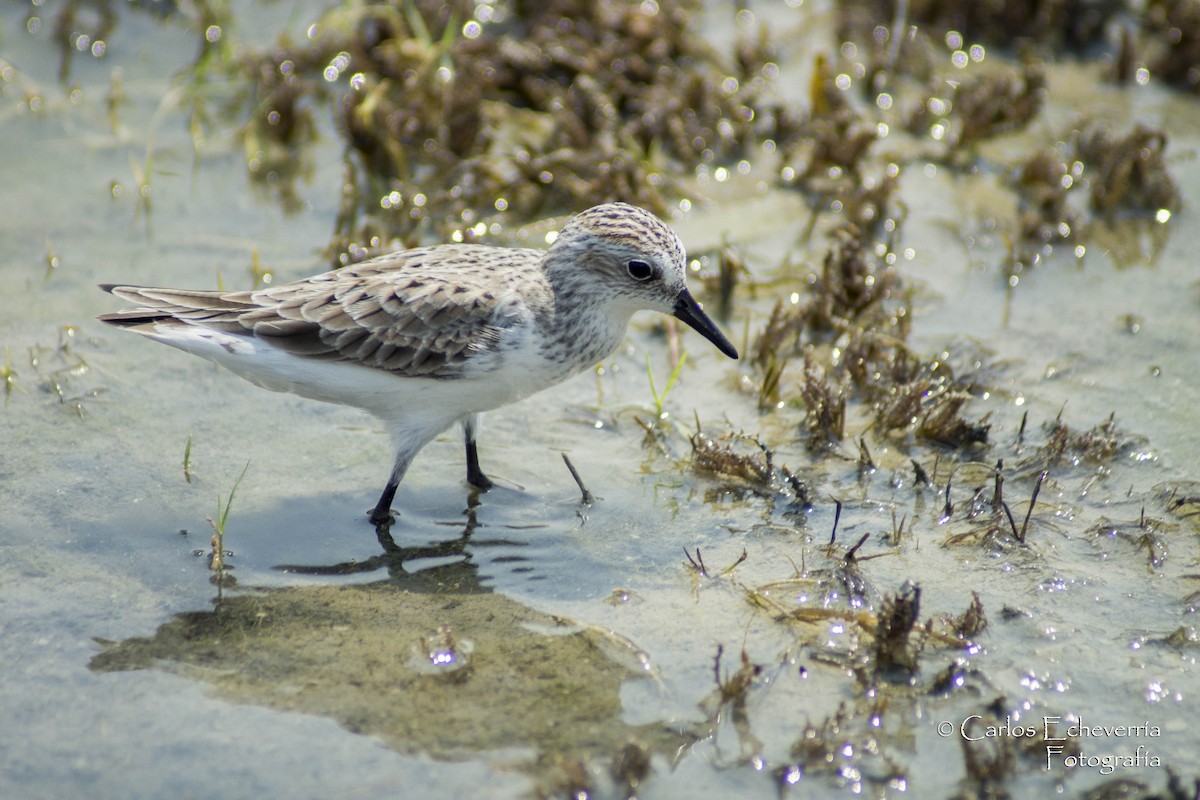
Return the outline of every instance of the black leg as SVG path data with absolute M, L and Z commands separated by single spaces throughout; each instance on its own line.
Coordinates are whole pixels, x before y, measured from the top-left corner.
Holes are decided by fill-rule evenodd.
M 377 526 L 384 526 L 389 525 L 394 521 L 394 517 L 391 512 L 391 506 L 396 492 L 398 488 L 398 482 L 394 481 L 389 481 L 375 507 L 372 511 L 369 516 L 370 521 Z
M 417 451 L 410 452 L 402 450 L 397 454 L 395 463 L 387 484 L 374 508 L 369 515 L 370 521 L 378 527 L 390 525 L 395 519 L 390 509 L 399 485 L 407 471 L 412 459 Z
M 491 489 L 494 484 L 482 471 L 479 464 L 475 435 L 478 416 L 474 415 L 466 418 L 462 422 L 466 454 L 467 472 L 467 480 L 469 484 L 483 491 Z
M 469 484 L 481 490 L 486 491 L 492 488 L 494 484 L 483 472 L 479 466 L 476 444 L 473 440 L 467 439 L 466 444 L 467 472 L 467 479 Z

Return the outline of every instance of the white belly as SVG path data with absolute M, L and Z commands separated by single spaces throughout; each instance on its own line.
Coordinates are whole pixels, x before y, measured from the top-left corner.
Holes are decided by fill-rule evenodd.
M 545 388 L 562 378 L 549 372 L 546 363 L 536 356 L 536 348 L 516 347 L 507 354 L 501 366 L 454 379 L 407 377 L 342 361 L 315 359 L 295 355 L 249 336 L 221 332 L 192 325 L 165 323 L 137 330 L 148 337 L 215 362 L 260 387 L 322 401 L 361 408 L 394 427 L 441 431 L 468 414 L 485 412 L 516 401 Z

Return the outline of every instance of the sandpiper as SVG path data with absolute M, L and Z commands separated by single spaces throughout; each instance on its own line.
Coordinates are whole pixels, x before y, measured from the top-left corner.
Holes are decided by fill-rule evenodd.
M 213 361 L 263 388 L 361 408 L 382 420 L 390 430 L 396 453 L 389 479 L 369 518 L 378 526 L 389 525 L 394 494 L 417 452 L 457 421 L 464 431 L 468 483 L 485 491 L 493 485 L 477 462 L 476 433 L 482 413 L 514 402 L 560 382 L 609 356 L 620 345 L 633 312 L 644 309 L 671 314 L 691 326 L 730 358 L 738 352 L 696 302 L 685 285 L 685 251 L 677 235 L 653 214 L 626 203 L 605 203 L 571 218 L 547 250 L 452 244 L 404 250 L 302 280 L 252 291 L 232 292 L 102 285 L 102 289 L 140 305 L 97 318 Z

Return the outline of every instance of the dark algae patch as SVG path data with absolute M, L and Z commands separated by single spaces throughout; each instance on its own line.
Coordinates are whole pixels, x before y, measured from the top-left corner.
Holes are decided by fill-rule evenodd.
M 229 46 L 191 78 L 199 83 L 233 80 L 240 88 L 222 107 L 199 101 L 196 112 L 203 121 L 225 116 L 240 120 L 254 180 L 295 206 L 293 181 L 304 177 L 305 151 L 313 145 L 316 111 L 333 116 L 345 148 L 345 181 L 330 252 L 343 264 L 391 244 L 487 238 L 503 222 L 520 222 L 621 198 L 664 215 L 680 191 L 674 176 L 701 162 L 725 162 L 750 148 L 765 56 L 761 44 L 747 40 L 730 53 L 718 53 L 694 29 L 695 4 L 680 1 L 597 3 L 573 1 L 495 4 L 417 0 L 405 3 L 349 3 L 330 10 L 314 22 L 305 41 L 283 41 L 266 50 Z
M 629 726 L 621 720 L 620 684 L 641 674 L 637 653 L 602 633 L 533 611 L 496 593 L 439 582 L 424 573 L 409 588 L 388 580 L 362 586 L 322 586 L 266 590 L 224 598 L 214 611 L 181 613 L 151 636 L 108 645 L 91 660 L 91 669 L 103 672 L 159 668 L 210 684 L 221 699 L 334 718 L 348 731 L 378 737 L 400 751 L 456 760 L 516 748 L 500 758 L 518 765 L 532 753 L 539 759 L 592 757 L 634 746 L 651 753 L 671 753 L 689 739 L 662 726 Z

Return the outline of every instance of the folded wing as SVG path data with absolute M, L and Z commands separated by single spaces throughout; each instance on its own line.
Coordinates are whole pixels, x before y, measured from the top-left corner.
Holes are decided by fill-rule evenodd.
M 530 320 L 529 310 L 521 301 L 520 283 L 538 282 L 540 251 L 515 251 L 530 261 L 514 265 L 512 249 L 502 274 L 489 270 L 487 261 L 494 248 L 464 245 L 408 250 L 296 282 L 243 293 L 106 285 L 101 288 L 140 306 L 99 317 L 104 322 L 126 328 L 150 330 L 175 325 L 190 325 L 230 334 L 248 336 L 302 357 L 347 361 L 405 376 L 457 378 L 468 361 L 486 361 L 500 346 L 505 332 Z

